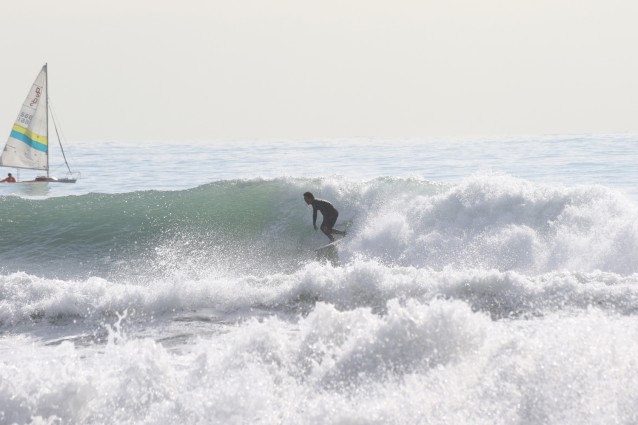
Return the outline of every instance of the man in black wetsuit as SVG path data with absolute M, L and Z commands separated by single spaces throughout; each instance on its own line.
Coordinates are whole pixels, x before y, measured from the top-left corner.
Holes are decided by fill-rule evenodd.
M 305 202 L 313 207 L 313 226 L 316 231 L 317 229 L 316 221 L 317 217 L 317 211 L 321 211 L 323 218 L 322 223 L 320 227 L 323 233 L 333 242 L 334 238 L 333 234 L 337 234 L 345 236 L 347 232 L 333 229 L 333 227 L 338 217 L 338 212 L 330 202 L 313 197 L 315 196 L 310 192 L 306 192 L 303 194 Z

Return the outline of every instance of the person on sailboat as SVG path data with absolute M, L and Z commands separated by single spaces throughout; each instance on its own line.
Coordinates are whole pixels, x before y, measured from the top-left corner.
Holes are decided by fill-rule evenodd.
M 316 221 L 317 217 L 317 211 L 321 211 L 323 218 L 322 223 L 320 227 L 323 233 L 329 238 L 332 243 L 335 240 L 333 234 L 345 236 L 347 232 L 333 229 L 333 227 L 338 217 L 338 212 L 330 202 L 321 199 L 315 198 L 311 192 L 305 192 L 303 195 L 305 202 L 313 207 L 313 226 L 316 231 L 317 229 Z
M 0 181 L 1 182 L 15 183 L 16 181 L 16 180 L 12 175 L 11 173 L 8 173 L 8 176 Z

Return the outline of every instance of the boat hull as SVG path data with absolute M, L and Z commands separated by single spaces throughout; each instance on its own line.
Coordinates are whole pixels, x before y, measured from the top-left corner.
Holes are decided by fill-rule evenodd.
M 60 178 L 40 176 L 35 178 L 32 182 L 45 182 L 66 183 L 74 183 L 78 180 L 74 178 Z

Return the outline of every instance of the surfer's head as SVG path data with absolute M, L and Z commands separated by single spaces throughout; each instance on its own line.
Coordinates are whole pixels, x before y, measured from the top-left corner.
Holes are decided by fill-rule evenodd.
M 314 199 L 314 195 L 310 192 L 305 192 L 303 195 L 304 199 L 307 204 L 311 204 Z

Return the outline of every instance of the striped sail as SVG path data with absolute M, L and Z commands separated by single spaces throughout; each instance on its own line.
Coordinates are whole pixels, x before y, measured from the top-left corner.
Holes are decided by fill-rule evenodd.
M 25 100 L 13 127 L 6 145 L 0 157 L 0 166 L 31 169 L 47 170 L 48 166 L 47 93 L 47 68 L 45 64 L 32 86 L 30 91 Z

